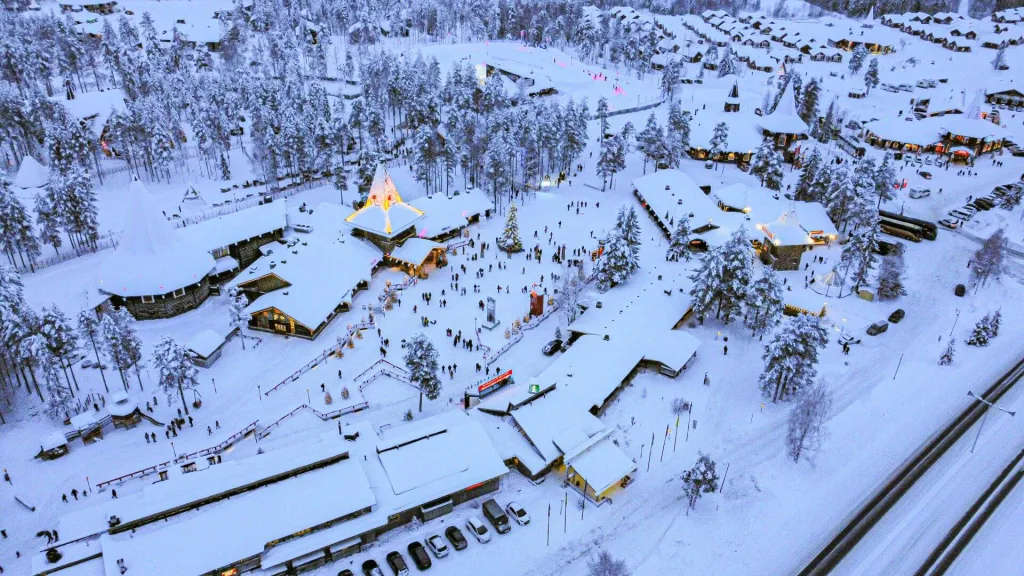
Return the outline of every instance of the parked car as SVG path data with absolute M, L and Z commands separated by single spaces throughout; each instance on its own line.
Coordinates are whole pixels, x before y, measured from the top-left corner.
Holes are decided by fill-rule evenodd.
M 362 569 L 364 576 L 385 576 L 376 561 L 371 559 L 365 561 L 362 565 Z
M 354 574 L 352 570 L 347 568 L 338 572 L 337 576 L 354 576 Z
M 507 533 L 512 528 L 508 517 L 494 499 L 488 499 L 483 503 L 482 507 L 484 515 L 491 523 L 499 534 Z
M 884 321 L 878 321 L 868 327 L 866 331 L 867 335 L 875 336 L 887 331 L 888 327 L 888 322 Z
M 482 519 L 474 515 L 467 520 L 466 526 L 469 530 L 480 543 L 485 543 L 491 541 L 491 536 L 490 532 L 487 528 Z
M 954 291 L 955 295 L 959 297 L 963 297 L 964 296 L 966 292 L 966 288 L 964 284 L 957 284 Z
M 310 233 L 313 231 L 313 227 L 311 225 L 300 223 L 293 225 L 293 229 L 297 232 L 306 233 Z
M 407 549 L 413 562 L 419 570 L 428 570 L 432 565 L 431 559 L 424 546 L 419 541 L 414 541 L 408 545 Z
M 978 209 L 974 207 L 969 204 L 968 204 L 959 208 L 959 209 L 972 215 L 976 215 L 978 211 Z
M 509 503 L 506 507 L 507 514 L 512 518 L 520 525 L 526 525 L 530 523 L 530 517 L 523 507 L 514 501 Z
M 904 309 L 897 309 L 889 316 L 888 321 L 891 323 L 898 323 L 905 317 L 905 313 Z
M 842 332 L 838 340 L 838 344 L 842 345 L 861 344 L 861 339 L 848 332 Z
M 919 199 L 924 198 L 930 195 L 931 191 L 927 188 L 916 187 L 910 189 L 909 196 L 912 199 Z
M 923 178 L 927 180 L 929 180 L 932 178 L 932 174 L 930 172 L 924 171 L 919 171 L 918 174 L 919 175 Z
M 542 353 L 546 356 L 550 356 L 561 350 L 563 342 L 561 339 L 554 339 L 546 344 L 542 349 Z
M 948 212 L 949 215 L 962 220 L 970 220 L 975 214 L 958 208 L 952 210 Z
M 959 221 L 956 219 L 946 217 L 948 218 L 943 218 L 938 221 L 939 224 L 949 229 L 955 229 L 959 227 Z
M 408 576 L 409 571 L 404 558 L 398 551 L 391 551 L 386 557 L 386 561 L 391 568 L 395 576 Z
M 449 549 L 443 538 L 439 534 L 434 534 L 426 539 L 427 546 L 435 556 L 437 558 L 443 558 L 449 554 Z M 458 529 L 454 526 L 449 528 L 449 530 L 453 529 L 457 531 Z
M 82 361 L 80 365 L 81 368 L 85 369 L 89 368 L 93 366 L 93 361 L 87 359 L 87 360 Z
M 455 526 L 450 526 L 444 531 L 447 538 L 452 544 L 456 551 L 460 551 L 464 549 L 468 546 L 468 541 L 467 541 L 459 528 Z

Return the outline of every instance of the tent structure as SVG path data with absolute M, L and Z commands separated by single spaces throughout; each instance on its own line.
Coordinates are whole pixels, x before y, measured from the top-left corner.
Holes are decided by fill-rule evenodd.
M 346 222 L 354 228 L 357 235 L 361 234 L 388 252 L 403 238 L 414 232 L 415 223 L 424 216 L 423 212 L 405 203 L 402 199 L 395 185 L 383 164 L 378 164 L 365 205 L 360 209 L 346 218 Z
M 118 247 L 100 264 L 97 278 L 99 290 L 126 301 L 129 309 L 136 317 L 165 317 L 193 308 L 204 300 L 208 292 L 207 274 L 214 268 L 214 260 L 208 252 L 190 242 L 177 233 L 155 204 L 155 200 L 140 182 L 134 181 L 131 186 L 129 203 Z M 137 297 L 141 304 L 156 305 L 158 296 L 162 302 L 189 296 L 184 292 L 197 285 L 207 285 L 203 295 L 193 299 L 190 306 L 173 310 L 164 305 L 163 311 L 142 312 L 135 307 Z
M 800 118 L 796 111 L 796 103 L 791 81 L 786 87 L 780 98 L 778 105 L 772 113 L 761 118 L 759 123 L 763 130 L 768 134 L 779 137 L 779 144 L 783 146 L 787 145 L 791 136 L 806 135 L 808 128 L 807 124 Z

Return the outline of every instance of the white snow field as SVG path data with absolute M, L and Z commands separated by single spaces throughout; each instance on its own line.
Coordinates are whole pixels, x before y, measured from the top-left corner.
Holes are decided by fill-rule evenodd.
M 994 20 L 957 17 L 913 35 L 912 14 L 852 19 L 789 2 L 800 17 L 736 14 L 658 15 L 643 10 L 582 8 L 581 19 L 620 22 L 635 38 L 655 36 L 661 60 L 734 48 L 738 73 L 725 75 L 686 61 L 670 91 L 662 89 L 663 74 L 556 37 L 492 39 L 466 25 L 438 37 L 394 22 L 326 24 L 315 11 L 275 16 L 300 25 L 272 33 L 293 43 L 314 33 L 321 40 L 272 61 L 267 33 L 248 29 L 243 51 L 264 61 L 248 70 L 224 64 L 238 48 L 214 13 L 236 10 L 232 2 L 121 0 L 112 16 L 78 0 L 66 2 L 78 33 L 98 35 L 124 15 L 135 27 L 148 11 L 165 54 L 178 49 L 171 28 L 201 47 L 188 49 L 196 77 L 262 78 L 271 86 L 323 87 L 340 123 L 357 124 L 352 108 L 379 106 L 380 137 L 364 124 L 302 177 L 281 165 L 281 191 L 252 181 L 266 179 L 265 150 L 293 146 L 285 137 L 261 148 L 259 114 L 240 106 L 223 156 L 232 176 L 223 180 L 184 101 L 173 158 L 159 175 L 116 156 L 90 156 L 99 250 L 73 257 L 72 234 L 62 226 L 63 247 L 42 244 L 37 267 L 23 265 L 13 235 L 0 238 L 24 285 L 24 307 L 15 306 L 13 282 L 0 288 L 2 346 L 0 465 L 10 479 L 0 483 L 0 565 L 4 574 L 76 576 L 336 575 L 372 559 L 390 574 L 385 557 L 394 550 L 417 572 L 407 546 L 457 525 L 469 546 L 433 560 L 432 574 L 594 575 L 587 564 L 605 550 L 635 574 L 796 574 L 911 453 L 1021 359 L 1024 285 L 1024 207 L 1016 204 L 949 217 L 948 212 L 1024 178 L 1024 157 L 1011 153 L 1024 139 L 1024 28 L 1010 11 Z M 759 310 L 751 294 L 727 324 L 715 304 L 696 314 L 702 259 L 725 250 L 741 228 L 754 245 L 741 244 L 738 258 L 756 281 L 778 256 L 779 310 L 818 315 L 828 337 L 818 354 L 816 379 L 832 394 L 820 447 L 795 463 L 787 450 L 788 418 L 797 398 L 775 401 L 760 388 L 766 346 L 794 320 L 780 313 L 759 338 L 746 325 Z M 911 574 L 1022 444 L 1024 420 L 993 411 L 973 453 L 974 427 L 837 567 L 835 574 Z M 24 311 L 57 305 L 75 324 L 82 310 L 109 318 L 165 299 L 197 298 L 175 314 L 130 322 L 141 343 L 141 365 L 119 374 L 114 359 L 81 339 L 67 380 L 64 371 L 22 364 L 31 332 L 15 332 Z M 473 70 L 466 110 L 458 93 L 431 94 L 432 126 L 409 131 L 416 115 L 369 101 L 378 80 L 366 75 L 378 61 L 436 69 L 439 88 L 454 70 Z M 1022 489 L 1009 496 L 951 568 L 955 574 L 1019 574 Z M 956 228 L 938 227 L 935 240 L 877 235 L 904 249 L 903 296 L 879 298 L 881 256 L 855 250 L 879 223 L 877 208 L 934 223 L 951 217 Z M 67 101 L 62 80 L 48 82 L 58 103 L 99 137 L 105 121 L 137 106 L 132 86 L 101 91 L 90 67 Z M 59 163 L 42 145 L 22 165 L 21 140 L 2 153 L 12 196 L 23 202 L 36 229 L 34 200 L 57 175 Z M 673 156 L 646 157 L 639 138 L 651 115 L 664 130 L 676 108 L 689 113 L 690 143 Z M 165 336 L 199 356 L 195 388 L 162 387 L 155 351 Z M 420 332 L 436 346 L 439 394 L 423 398 L 404 359 L 407 341 Z M 444 152 L 427 162 L 418 146 L 426 140 L 463 145 L 462 115 L 509 150 L 459 149 L 446 186 Z M 689 508 L 682 478 L 703 452 L 714 460 L 720 484 Z M 801 196 L 802 166 L 816 153 L 833 172 L 848 171 L 849 184 Z M 524 507 L 531 521 L 498 535 L 482 509 L 489 498 Z M 775 191 L 757 175 L 759 148 L 774 153 L 780 135 L 800 135 L 779 148 Z M 690 260 L 668 260 L 669 233 L 686 217 L 692 230 Z M 892 155 L 894 182 L 858 181 L 856 168 Z M 586 101 L 589 121 L 541 126 L 538 117 Z M 818 84 L 816 115 L 805 123 L 795 76 Z M 982 346 L 967 345 L 980 319 L 999 311 L 1002 325 Z M 522 252 L 502 252 L 509 206 L 515 204 Z M 981 282 L 974 271 L 992 260 L 990 236 L 1005 233 L 999 265 Z M 636 268 L 602 291 L 603 269 L 635 260 Z M 76 399 L 53 417 L 41 397 L 73 391 Z M 856 74 L 850 71 L 851 43 L 876 45 Z M 492 539 L 479 543 L 465 525 L 471 517 L 483 518 Z M 3 18 L 40 18 L 66 4 L 39 0 L 40 9 Z M 864 330 L 899 309 L 906 315 L 874 337 Z M 585 278 L 576 303 L 559 296 L 570 278 Z M 341 192 L 323 171 L 347 165 L 348 182 Z M 1013 389 L 999 405 L 1020 415 L 1023 392 Z M 485 112 L 497 85 L 516 101 Z M 1005 44 L 1006 70 L 996 70 L 990 40 Z M 638 217 L 634 230 L 616 224 L 622 208 Z M 680 131 L 672 129 L 652 145 L 677 146 Z M 270 9 L 258 1 L 246 17 L 260 23 Z M 221 248 L 264 238 L 249 254 Z M 874 259 L 861 282 L 855 280 L 858 258 Z M 866 90 L 865 75 L 876 60 L 878 85 Z M 937 362 L 952 339 L 956 350 L 949 366 Z M 721 122 L 729 129 L 727 143 L 711 142 Z M 822 125 L 834 121 L 834 138 L 817 139 Z M 375 43 L 356 42 L 367 29 L 378 29 Z M 612 155 L 629 123 L 633 139 Z M 566 344 L 549 354 L 541 349 L 557 337 Z M 548 158 L 549 140 L 569 161 Z M 241 305 L 231 303 L 236 287 L 249 296 Z M 82 442 L 97 421 L 103 434 Z M 357 210 L 361 184 L 369 207 Z M 19 94 L 5 75 L 5 94 Z

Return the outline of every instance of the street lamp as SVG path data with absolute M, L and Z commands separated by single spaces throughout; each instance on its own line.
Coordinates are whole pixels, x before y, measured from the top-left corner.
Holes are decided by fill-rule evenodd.
M 968 396 L 987 405 L 988 407 L 997 409 L 1008 414 L 1012 417 L 1015 416 L 1016 411 L 1010 411 L 998 406 L 991 402 L 974 394 L 973 391 L 969 391 Z M 983 416 L 977 433 L 971 448 L 970 452 L 973 453 L 980 435 L 989 411 L 987 409 Z

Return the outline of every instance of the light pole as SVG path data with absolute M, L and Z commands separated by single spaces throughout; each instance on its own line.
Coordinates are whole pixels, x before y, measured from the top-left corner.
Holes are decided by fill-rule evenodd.
M 958 320 L 960 314 L 960 310 L 956 308 L 956 317 L 954 321 L 953 325 L 951 328 L 950 337 L 952 337 L 953 333 L 953 331 Z
M 978 396 L 971 391 L 968 391 L 968 396 L 987 405 L 988 407 L 997 409 L 1008 414 L 1012 417 L 1015 416 L 1016 411 L 1010 411 L 998 406 L 993 403 Z M 989 411 L 986 410 L 983 416 L 977 433 L 972 445 L 970 452 L 973 453 L 980 435 Z

